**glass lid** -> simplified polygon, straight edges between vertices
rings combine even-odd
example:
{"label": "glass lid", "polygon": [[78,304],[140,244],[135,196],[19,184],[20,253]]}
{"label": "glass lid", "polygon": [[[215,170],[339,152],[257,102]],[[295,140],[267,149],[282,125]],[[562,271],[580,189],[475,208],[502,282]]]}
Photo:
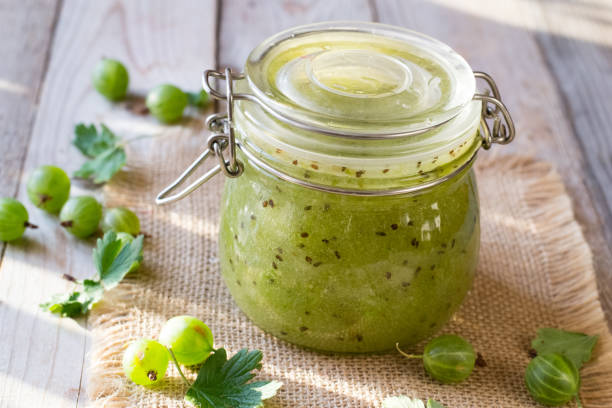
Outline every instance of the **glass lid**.
{"label": "glass lid", "polygon": [[254,49],[247,60],[245,71],[251,90],[267,108],[293,120],[326,133],[364,137],[390,137],[422,132],[447,122],[458,114],[471,100],[475,91],[475,80],[473,72],[465,60],[445,44],[416,32],[375,23],[349,22],[330,22],[298,27],[273,36]]}

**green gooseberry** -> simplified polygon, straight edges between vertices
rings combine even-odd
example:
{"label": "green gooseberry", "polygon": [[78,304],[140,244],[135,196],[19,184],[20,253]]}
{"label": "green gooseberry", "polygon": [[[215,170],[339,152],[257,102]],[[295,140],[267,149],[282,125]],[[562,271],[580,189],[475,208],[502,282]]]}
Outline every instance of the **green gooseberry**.
{"label": "green gooseberry", "polygon": [[525,381],[528,390],[536,402],[550,406],[557,406],[565,404],[577,396],[579,388],[580,379],[578,370],[572,362],[560,353],[551,353],[538,356],[532,359],[526,368]]}
{"label": "green gooseberry", "polygon": [[408,358],[422,358],[426,372],[434,379],[445,384],[460,382],[468,378],[474,368],[476,360],[476,354],[471,344],[461,337],[457,335],[447,334],[435,338],[428,343],[425,347],[423,355],[417,355],[407,354],[402,351],[396,343],[396,347],[401,354]]}
{"label": "green gooseberry", "polygon": [[94,197],[88,196],[77,196],[69,199],[63,207],[60,213],[60,225],[77,237],[81,238],[85,238],[91,235],[98,230],[99,223],[102,217],[102,207]]}
{"label": "green gooseberry", "polygon": [[20,238],[23,234],[26,228],[36,228],[38,227],[28,222],[29,217],[26,209],[18,200],[11,198],[0,198],[0,241],[12,241]]}
{"label": "green gooseberry", "polygon": [[107,209],[104,213],[101,225],[103,231],[106,232],[111,230],[117,233],[124,232],[136,237],[140,232],[140,223],[138,217],[129,209],[122,207],[117,207],[115,208]]}
{"label": "green gooseberry", "polygon": [[160,333],[159,341],[171,350],[180,364],[188,365],[193,365],[201,363],[207,359],[210,354],[214,351],[213,344],[213,336],[211,331],[206,324],[194,317],[185,315],[174,317],[168,320],[164,325]]}
{"label": "green gooseberry", "polygon": [[174,123],[182,118],[183,112],[188,103],[188,97],[183,91],[175,86],[168,84],[163,84],[158,86],[149,92],[146,99],[146,106],[155,117],[162,122],[167,123]]}
{"label": "green gooseberry", "polygon": [[58,167],[49,165],[42,165],[30,173],[27,183],[27,191],[30,201],[36,206],[52,214],[58,213],[69,197],[71,183],[69,177],[63,170]]}
{"label": "green gooseberry", "polygon": [[94,69],[92,79],[94,87],[101,95],[112,101],[116,101],[124,99],[127,93],[129,78],[127,70],[123,64],[116,60],[106,58],[102,58],[98,63]]}
{"label": "green gooseberry", "polygon": [[[116,235],[117,239],[121,241],[121,245],[119,251],[121,251],[126,245],[131,243],[135,238],[131,234],[123,232],[118,232]],[[140,261],[135,261],[128,272],[129,274],[139,268],[140,264]],[[142,256],[142,251],[141,254]]]}
{"label": "green gooseberry", "polygon": [[141,385],[153,385],[161,381],[165,375],[169,361],[169,354],[166,348],[158,342],[150,339],[140,339],[130,344],[124,353],[122,363],[123,369],[126,376],[135,383]]}

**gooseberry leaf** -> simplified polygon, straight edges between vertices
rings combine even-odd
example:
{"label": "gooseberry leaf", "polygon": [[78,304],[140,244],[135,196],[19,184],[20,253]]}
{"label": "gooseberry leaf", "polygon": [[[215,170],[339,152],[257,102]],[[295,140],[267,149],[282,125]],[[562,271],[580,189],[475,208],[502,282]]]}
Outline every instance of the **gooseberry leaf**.
{"label": "gooseberry leaf", "polygon": [[127,158],[124,148],[119,146],[117,146],[105,150],[92,159],[85,162],[73,175],[79,178],[92,178],[94,183],[98,184],[103,183],[108,181],[126,164]]}
{"label": "gooseberry leaf", "polygon": [[[279,389],[282,387],[283,383],[279,381],[264,381],[262,382],[258,382],[254,383],[255,385],[259,383],[262,386],[257,386],[253,388],[261,393],[261,399],[264,400],[271,398],[276,395]],[[263,404],[260,405],[263,406]]]}
{"label": "gooseberry leaf", "polygon": [[126,154],[124,149],[121,144],[121,139],[116,136],[110,129],[101,123],[99,131],[93,124],[87,126],[81,123],[75,126],[75,138],[72,143],[86,156],[90,158],[74,174],[75,177],[84,178],[92,178],[95,183],[101,183],[106,182],[126,164]]}
{"label": "gooseberry leaf", "polygon": [[220,348],[211,355],[202,366],[195,381],[188,390],[184,399],[199,408],[224,408],[228,407],[241,408],[253,408],[260,407],[263,399],[269,398],[275,395],[282,383],[264,381],[248,382],[255,377],[253,370],[259,370],[261,366],[262,353],[258,350],[250,351],[242,349],[228,360],[226,349]]}
{"label": "gooseberry leaf", "polygon": [[63,317],[76,317],[87,313],[92,308],[95,303],[101,299],[103,292],[103,288],[97,281],[89,280],[82,281],[83,290],[79,291],[74,291],[67,294],[57,294],[52,297],[51,301],[40,304],[40,307],[54,314],[57,314]]}
{"label": "gooseberry leaf", "polygon": [[98,273],[100,284],[107,290],[111,289],[119,283],[131,269],[133,264],[142,260],[143,235],[139,236],[121,248],[122,242],[113,231],[107,231],[103,238],[97,240],[97,245],[93,252],[94,263]]}
{"label": "gooseberry leaf", "polygon": [[85,155],[92,158],[97,156],[108,149],[115,147],[119,140],[110,129],[103,124],[100,125],[100,131],[97,130],[94,124],[87,125],[80,123],[76,125],[74,130],[75,138],[72,142],[75,147],[76,147]]}
{"label": "gooseberry leaf", "polygon": [[93,251],[93,258],[98,274],[95,279],[87,279],[83,281],[75,281],[81,288],[70,293],[54,295],[49,302],[40,304],[40,308],[63,317],[77,317],[86,314],[103,296],[105,290],[111,289],[117,285],[130,270],[134,262],[142,260],[143,235],[139,236],[122,248],[122,242],[113,231],[108,231],[102,239],[97,240],[97,246]]}
{"label": "gooseberry leaf", "polygon": [[63,317],[77,317],[87,312],[91,304],[91,299],[79,291],[75,291],[68,294],[57,294],[53,296],[49,302],[41,303],[40,307],[45,310]]}
{"label": "gooseberry leaf", "polygon": [[532,347],[540,355],[552,353],[560,353],[570,360],[575,366],[579,370],[584,363],[588,362],[591,358],[592,351],[598,339],[599,335],[591,336],[581,333],[571,332],[553,328],[540,328],[537,332],[537,336],[531,343]]}

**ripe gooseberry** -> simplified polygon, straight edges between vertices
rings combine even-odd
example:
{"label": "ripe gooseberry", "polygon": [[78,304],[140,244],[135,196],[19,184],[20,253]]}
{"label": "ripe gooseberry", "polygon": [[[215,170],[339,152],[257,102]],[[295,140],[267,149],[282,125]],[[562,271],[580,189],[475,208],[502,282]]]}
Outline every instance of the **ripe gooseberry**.
{"label": "ripe gooseberry", "polygon": [[169,84],[164,84],[158,86],[149,92],[146,99],[146,106],[155,117],[162,122],[167,123],[172,123],[181,119],[184,110],[188,103],[188,97],[181,89]]}
{"label": "ripe gooseberry", "polygon": [[101,95],[112,101],[117,101],[123,99],[127,92],[129,77],[127,70],[122,63],[116,60],[106,58],[102,58],[97,64],[93,72],[92,79],[94,87]]}
{"label": "ripe gooseberry", "polygon": [[38,207],[50,213],[54,214],[58,213],[68,198],[70,191],[70,180],[66,173],[61,169],[55,166],[43,165],[34,170],[29,176],[27,184],[27,191],[30,201]]}
{"label": "ripe gooseberry", "polygon": [[190,316],[177,316],[168,320],[164,325],[160,333],[159,339],[162,344],[171,349],[178,362],[185,365],[194,365],[205,361],[214,349],[213,346],[213,336],[211,331],[206,324],[194,317]]}
{"label": "ripe gooseberry", "polygon": [[166,348],[156,341],[147,339],[140,339],[130,344],[124,353],[122,363],[124,372],[127,377],[135,383],[141,385],[152,385],[157,383],[163,379],[165,375],[169,361],[169,354]]}
{"label": "ripe gooseberry", "polygon": [[60,213],[60,225],[74,235],[80,238],[85,238],[93,234],[98,228],[102,215],[102,207],[94,197],[88,196],[77,196],[69,199],[63,207]]}
{"label": "ripe gooseberry", "polygon": [[29,217],[26,208],[18,201],[12,198],[0,198],[0,241],[12,241],[21,237],[27,227],[34,228],[38,227],[28,222]]}
{"label": "ripe gooseberry", "polygon": [[103,231],[106,232],[111,230],[117,233],[124,232],[136,237],[140,232],[140,223],[138,217],[129,209],[122,207],[107,209],[104,213],[101,225]]}
{"label": "ripe gooseberry", "polygon": [[[119,251],[121,251],[126,245],[130,243],[134,240],[134,236],[124,232],[118,232],[116,235],[117,239],[121,240],[121,245]],[[140,261],[135,261],[128,272],[129,274],[139,268],[140,264]]]}
{"label": "ripe gooseberry", "polygon": [[426,372],[434,379],[442,383],[457,383],[463,381],[470,375],[474,368],[476,360],[476,354],[471,344],[460,336],[448,334],[440,336],[430,341],[425,347],[423,355],[416,355],[408,354],[402,351],[396,343],[396,347],[401,354],[408,358],[422,358]]}
{"label": "ripe gooseberry", "polygon": [[528,390],[534,399],[541,404],[552,406],[557,406],[565,404],[577,396],[579,388],[580,379],[578,370],[573,363],[560,353],[552,353],[538,356],[531,360],[527,367],[525,375],[525,382]]}

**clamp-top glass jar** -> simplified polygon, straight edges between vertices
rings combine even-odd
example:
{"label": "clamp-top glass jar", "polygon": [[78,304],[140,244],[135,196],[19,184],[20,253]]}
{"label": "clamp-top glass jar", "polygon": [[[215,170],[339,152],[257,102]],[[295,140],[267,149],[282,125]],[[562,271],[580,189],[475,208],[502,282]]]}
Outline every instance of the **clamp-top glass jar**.
{"label": "clamp-top glass jar", "polygon": [[[288,341],[318,350],[364,352],[391,349],[395,343],[414,343],[436,332],[458,308],[472,284],[479,248],[479,213],[476,183],[472,165],[479,148],[512,141],[515,128],[491,77],[472,71],[466,61],[446,45],[416,32],[379,24],[335,22],[298,27],[273,36],[251,51],[243,73],[205,71],[204,86],[214,97],[228,101],[228,114],[209,117],[208,124],[214,134],[208,139],[208,148],[184,174],[157,197],[160,204],[180,199],[222,170],[228,177],[224,190],[219,242],[222,275],[237,305],[262,329]],[[168,195],[212,153],[220,163],[178,194]],[[488,90],[480,93],[476,90],[476,77],[484,80]],[[226,80],[224,93],[215,88],[219,81]]]}

